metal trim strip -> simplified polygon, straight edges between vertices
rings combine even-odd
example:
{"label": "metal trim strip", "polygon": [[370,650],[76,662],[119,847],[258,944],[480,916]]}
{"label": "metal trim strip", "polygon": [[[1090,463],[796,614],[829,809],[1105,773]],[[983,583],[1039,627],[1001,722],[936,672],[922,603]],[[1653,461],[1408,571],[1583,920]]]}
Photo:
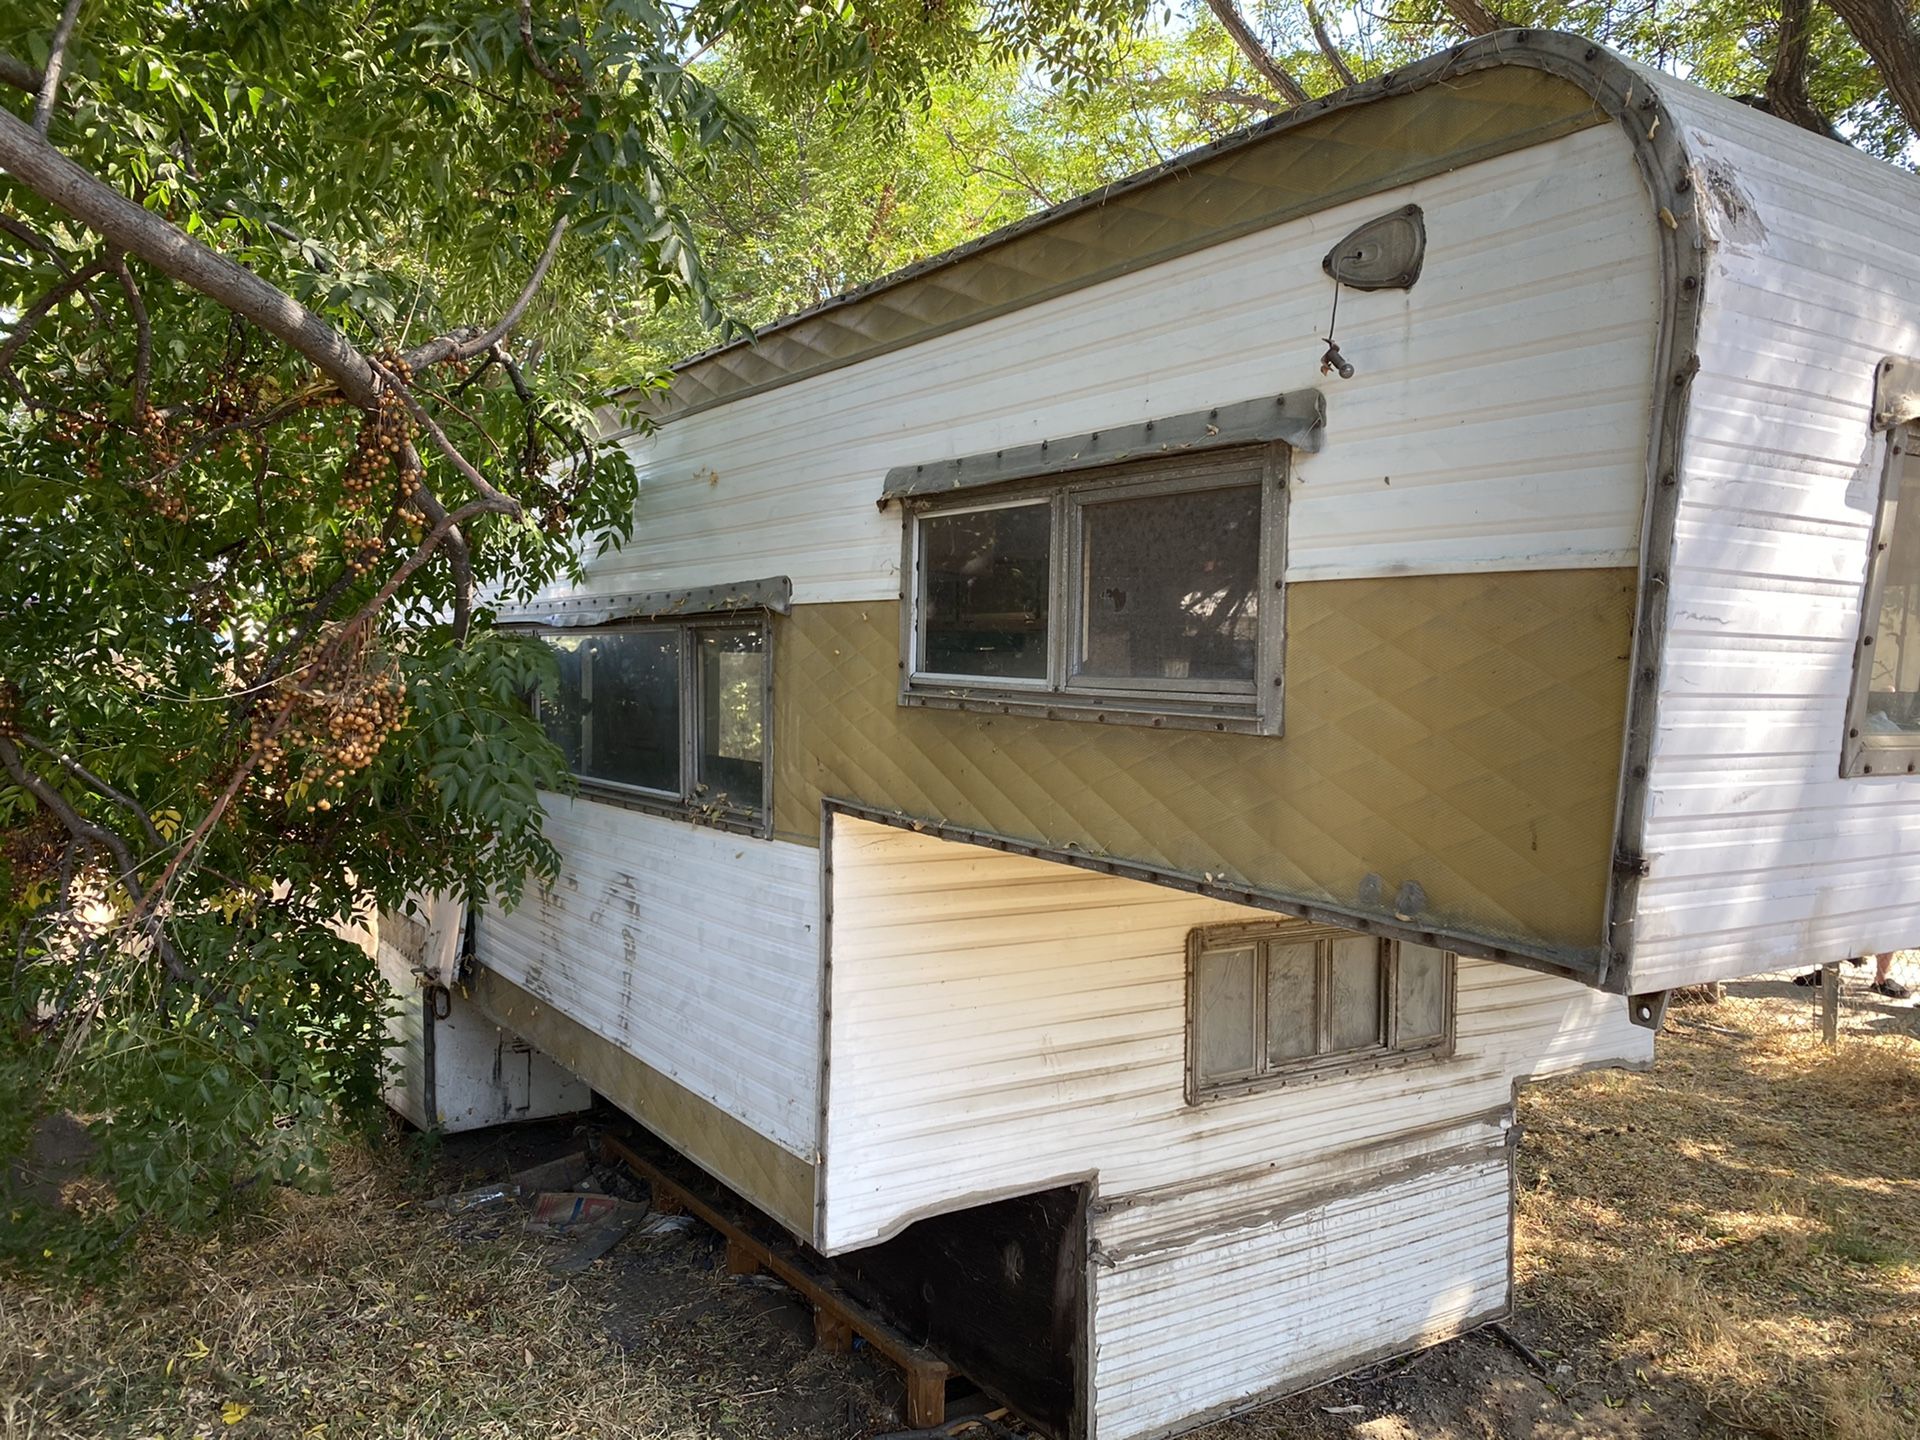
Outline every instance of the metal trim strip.
{"label": "metal trim strip", "polygon": [[954,459],[893,467],[884,478],[881,504],[910,497],[941,495],[1019,480],[1072,473],[1111,464],[1202,452],[1247,444],[1280,441],[1299,451],[1318,452],[1324,433],[1326,411],[1323,393],[1313,389],[1270,397],[1263,397],[1123,426]]}
{"label": "metal trim strip", "polygon": [[576,595],[495,608],[496,623],[502,627],[589,628],[619,621],[688,618],[759,611],[786,614],[792,609],[792,581],[785,575],[730,583],[682,589],[603,595]]}

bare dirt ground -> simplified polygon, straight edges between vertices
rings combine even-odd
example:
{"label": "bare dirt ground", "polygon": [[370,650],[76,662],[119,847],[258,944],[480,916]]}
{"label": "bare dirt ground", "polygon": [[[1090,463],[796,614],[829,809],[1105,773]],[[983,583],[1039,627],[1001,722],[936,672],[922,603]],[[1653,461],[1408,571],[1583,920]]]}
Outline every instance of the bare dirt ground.
{"label": "bare dirt ground", "polygon": [[[1208,1427],[1200,1440],[1671,1440],[1687,1437],[1883,1440],[1920,1436],[1920,1010],[1870,997],[1850,972],[1845,1035],[1838,1051],[1820,1048],[1810,992],[1772,981],[1737,986],[1722,1003],[1674,1010],[1651,1073],[1611,1072],[1535,1088],[1523,1098],[1515,1345],[1487,1330]],[[405,1144],[343,1148],[332,1195],[282,1197],[270,1213],[200,1240],[150,1239],[120,1280],[79,1293],[19,1279],[0,1281],[0,1440],[296,1436],[311,1440],[594,1436],[641,1440],[861,1440],[901,1429],[899,1379],[865,1352],[838,1359],[814,1351],[808,1310],[775,1283],[724,1276],[717,1239],[696,1228],[628,1242],[579,1277],[552,1274],[553,1242],[526,1239],[506,1214],[450,1218],[423,1206],[437,1192],[548,1157],[573,1144],[567,1127],[536,1127],[449,1142],[436,1154]]]}

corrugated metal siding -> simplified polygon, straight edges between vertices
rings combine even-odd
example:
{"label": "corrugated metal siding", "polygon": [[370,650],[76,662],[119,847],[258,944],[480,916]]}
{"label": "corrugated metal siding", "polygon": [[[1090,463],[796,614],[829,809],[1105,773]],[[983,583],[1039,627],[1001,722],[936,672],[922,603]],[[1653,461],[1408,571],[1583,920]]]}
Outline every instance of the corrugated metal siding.
{"label": "corrugated metal siding", "polygon": [[817,1126],[819,1026],[818,853],[807,848],[738,835],[584,800],[548,798],[547,834],[563,856],[561,878],[550,891],[530,893],[511,914],[489,907],[476,925],[479,961],[797,1155],[812,1158]]}
{"label": "corrugated metal siding", "polygon": [[[1460,963],[1456,1056],[1188,1106],[1184,1101],[1185,935],[1195,925],[1269,917],[1234,905],[840,817],[834,820],[829,1094],[823,1242],[836,1251],[878,1241],[919,1215],[1097,1175],[1094,1240],[1111,1264],[1097,1271],[1097,1318],[1120,1317],[1119,1332],[1097,1331],[1097,1380],[1123,1410],[1107,1440],[1159,1424],[1156,1394],[1180,1394],[1183,1415],[1240,1399],[1390,1343],[1428,1338],[1415,1322],[1485,1309],[1503,1298],[1507,1240],[1503,1142],[1516,1078],[1651,1056],[1652,1034],[1629,1025],[1621,999],[1509,966]],[[1191,1329],[1165,1321],[1164,1307],[1189,1306],[1193,1323],[1268,1302],[1301,1305],[1299,1314],[1260,1310],[1268,1339],[1196,1369]],[[1495,1225],[1438,1211],[1442,1170],[1479,1196],[1500,1173]],[[1367,1233],[1387,1235],[1404,1262],[1376,1278]],[[1220,1258],[1302,1245],[1294,1260],[1235,1266]],[[1354,1308],[1343,1318],[1323,1318],[1337,1289]],[[1271,1338],[1291,1325],[1304,1337],[1297,1351]],[[1324,1267],[1354,1264],[1350,1280]],[[1378,1308],[1383,1330],[1360,1317]]]}
{"label": "corrugated metal siding", "polygon": [[[874,509],[888,467],[993,450],[1315,385],[1328,393],[1327,442],[1321,454],[1300,457],[1289,524],[1289,578],[1631,563],[1637,555],[1658,284],[1649,208],[1624,138],[1608,125],[1291,222],[812,379],[670,423],[640,448],[645,477],[633,541],[588,569],[594,591],[654,590],[787,573],[797,603],[888,598],[898,593],[899,517]],[[1411,200],[1425,207],[1430,242],[1424,275],[1413,292],[1347,293],[1340,304],[1339,339],[1359,373],[1345,382],[1318,373],[1332,292],[1319,260],[1348,229]]]}
{"label": "corrugated metal siding", "polygon": [[1883,441],[1867,428],[1873,367],[1883,355],[1920,353],[1920,183],[1870,158],[1690,87],[1662,79],[1661,95],[1686,127],[1714,235],[1681,484],[1644,849],[1652,868],[1639,890],[1631,986],[1645,990],[1920,943],[1920,778],[1840,778],[1839,764]]}
{"label": "corrugated metal siding", "polygon": [[[1242,1406],[1295,1379],[1335,1372],[1360,1356],[1377,1355],[1447,1338],[1506,1308],[1510,1191],[1506,1156],[1496,1151],[1470,1163],[1440,1169],[1328,1203],[1301,1214],[1175,1251],[1150,1254],[1096,1270],[1095,1351],[1097,1434],[1104,1440],[1126,1440],[1185,1427],[1193,1417]],[[1184,1208],[1203,1218],[1206,1197],[1191,1197]]]}

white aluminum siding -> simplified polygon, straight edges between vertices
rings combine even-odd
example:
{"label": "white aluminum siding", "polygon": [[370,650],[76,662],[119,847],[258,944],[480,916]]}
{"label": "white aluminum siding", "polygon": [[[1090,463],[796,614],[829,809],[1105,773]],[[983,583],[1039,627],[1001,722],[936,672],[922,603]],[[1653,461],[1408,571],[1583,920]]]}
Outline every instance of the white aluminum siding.
{"label": "white aluminum siding", "polygon": [[476,930],[479,961],[796,1155],[812,1160],[817,1126],[819,1030],[818,851],[736,834],[582,799],[547,797],[546,833],[562,854],[561,876],[549,891],[530,890],[519,909],[506,913],[492,906],[480,916]]}
{"label": "white aluminum siding", "polygon": [[1839,769],[1883,440],[1868,433],[1873,368],[1885,354],[1920,354],[1920,182],[1866,156],[1691,87],[1662,79],[1660,91],[1685,132],[1713,238],[1684,454],[1643,849],[1651,872],[1639,887],[1630,986],[1648,990],[1920,944],[1920,778],[1841,778]]}
{"label": "white aluminum siding", "polygon": [[[1361,1357],[1385,1356],[1439,1341],[1505,1311],[1508,1303],[1509,1166],[1502,1148],[1475,1158],[1329,1202],[1304,1212],[1175,1250],[1126,1259],[1096,1270],[1095,1354],[1097,1435],[1103,1440],[1122,1440],[1186,1429],[1195,1417],[1247,1407],[1275,1390],[1350,1367]],[[1209,1197],[1195,1196],[1184,1207],[1200,1216]]]}
{"label": "white aluminum siding", "polygon": [[[830,1046],[823,1241],[833,1251],[874,1243],[924,1215],[1091,1176],[1095,1187],[1096,1372],[1103,1440],[1153,1431],[1175,1414],[1192,1415],[1307,1378],[1386,1345],[1422,1343],[1437,1327],[1504,1304],[1508,1236],[1504,1147],[1516,1079],[1652,1057],[1652,1033],[1629,1025],[1621,998],[1507,966],[1460,963],[1455,1056],[1192,1105],[1184,1102],[1185,940],[1192,926],[1270,916],[1184,893],[837,816],[833,821]],[[1195,1336],[1233,1311],[1259,1313],[1266,1342],[1224,1346]],[[1213,1358],[1195,1367],[1196,1343]]]}
{"label": "white aluminum siding", "polygon": [[[1624,137],[1610,124],[1293,221],[823,375],[671,422],[634,448],[645,474],[633,540],[589,566],[588,589],[598,593],[665,589],[789,574],[796,603],[890,598],[898,594],[899,514],[875,509],[888,468],[995,450],[1307,387],[1324,389],[1329,414],[1323,451],[1298,457],[1289,524],[1288,578],[1634,564],[1638,553],[1659,280],[1650,206]],[[1424,206],[1429,242],[1424,274],[1412,292],[1343,293],[1336,329],[1354,378],[1324,378],[1318,368],[1334,292],[1320,259],[1350,228],[1411,201]]]}

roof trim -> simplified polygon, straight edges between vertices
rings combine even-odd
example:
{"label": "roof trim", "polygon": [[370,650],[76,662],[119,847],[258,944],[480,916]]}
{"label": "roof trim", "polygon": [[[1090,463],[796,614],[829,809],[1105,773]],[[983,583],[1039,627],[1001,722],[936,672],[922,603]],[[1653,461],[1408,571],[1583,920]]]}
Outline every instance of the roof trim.
{"label": "roof trim", "polygon": [[1471,42],[1308,104],[767,325],[748,337],[688,358],[675,366],[672,388],[655,400],[634,396],[651,422],[671,420],[824,373],[1320,210],[1602,124],[1651,92],[1641,71],[1589,40],[1560,32],[1509,30]]}

